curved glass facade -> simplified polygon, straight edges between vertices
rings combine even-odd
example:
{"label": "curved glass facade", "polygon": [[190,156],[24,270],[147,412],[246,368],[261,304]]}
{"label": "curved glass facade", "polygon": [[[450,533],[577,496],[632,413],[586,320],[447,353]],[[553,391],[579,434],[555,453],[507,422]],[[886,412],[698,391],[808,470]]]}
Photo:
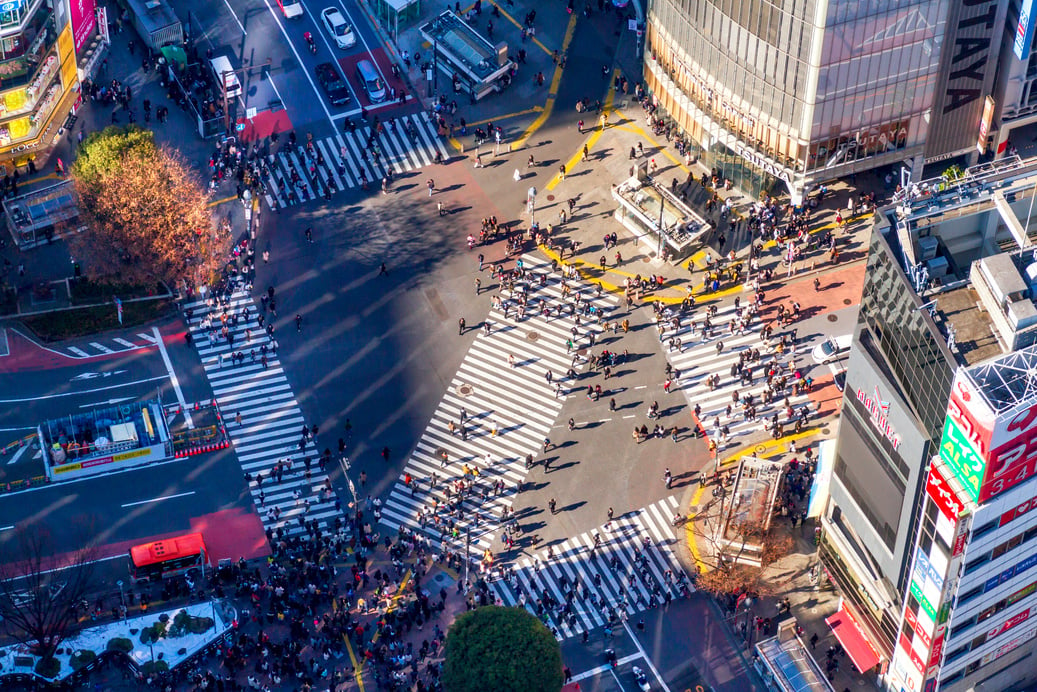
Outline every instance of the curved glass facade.
{"label": "curved glass facade", "polygon": [[717,143],[773,178],[791,177],[791,189],[920,154],[929,127],[926,112],[933,102],[949,5],[948,0],[900,2],[881,0],[652,0],[649,5],[645,68],[646,86],[680,124],[695,119],[700,127],[685,127],[708,154]]}

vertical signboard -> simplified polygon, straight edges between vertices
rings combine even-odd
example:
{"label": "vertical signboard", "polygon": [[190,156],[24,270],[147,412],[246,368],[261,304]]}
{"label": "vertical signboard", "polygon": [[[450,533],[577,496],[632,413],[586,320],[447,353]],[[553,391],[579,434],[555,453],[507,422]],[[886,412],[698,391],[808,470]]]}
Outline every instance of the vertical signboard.
{"label": "vertical signboard", "polygon": [[1016,29],[1013,49],[1016,56],[1019,60],[1028,60],[1030,54],[1034,31],[1034,23],[1033,10],[1034,0],[1022,0],[1020,8],[1019,18]]}
{"label": "vertical signboard", "polygon": [[977,149],[980,154],[986,154],[988,136],[993,117],[995,106],[995,101],[991,96],[987,96],[985,100],[982,115],[980,122],[977,143]]}
{"label": "vertical signboard", "polygon": [[1030,478],[1037,472],[1037,397],[1031,400],[1023,403],[998,418],[991,441],[991,450],[984,471],[983,479],[978,496],[979,502],[985,502]]}
{"label": "vertical signboard", "polygon": [[70,0],[71,12],[71,21],[77,58],[81,55],[84,47],[93,33],[96,26],[95,0]]}

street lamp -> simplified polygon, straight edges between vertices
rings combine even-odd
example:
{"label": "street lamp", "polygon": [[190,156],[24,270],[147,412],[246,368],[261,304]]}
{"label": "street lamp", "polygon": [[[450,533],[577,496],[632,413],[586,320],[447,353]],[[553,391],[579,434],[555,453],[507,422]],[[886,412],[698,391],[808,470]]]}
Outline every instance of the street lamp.
{"label": "street lamp", "polygon": [[120,602],[123,618],[125,622],[127,615],[127,610],[125,602],[123,587],[124,582],[121,579],[116,582],[118,587],[120,591]]}

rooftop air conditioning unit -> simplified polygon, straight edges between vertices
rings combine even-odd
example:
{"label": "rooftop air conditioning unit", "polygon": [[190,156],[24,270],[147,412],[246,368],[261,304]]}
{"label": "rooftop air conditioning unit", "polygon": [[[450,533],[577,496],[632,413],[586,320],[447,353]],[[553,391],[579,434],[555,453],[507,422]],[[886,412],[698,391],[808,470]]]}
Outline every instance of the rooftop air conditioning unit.
{"label": "rooftop air conditioning unit", "polygon": [[162,4],[161,0],[147,0],[145,6],[150,10],[154,10],[159,8]]}

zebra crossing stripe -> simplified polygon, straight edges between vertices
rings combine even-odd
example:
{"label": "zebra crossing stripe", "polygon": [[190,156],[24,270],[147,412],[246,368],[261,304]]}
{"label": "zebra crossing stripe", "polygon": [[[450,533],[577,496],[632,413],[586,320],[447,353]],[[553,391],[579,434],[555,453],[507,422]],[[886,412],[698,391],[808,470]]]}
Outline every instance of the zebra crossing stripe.
{"label": "zebra crossing stripe", "polygon": [[[315,183],[319,181],[338,190],[360,187],[360,170],[369,182],[378,183],[382,167],[400,173],[424,167],[434,162],[438,153],[445,159],[449,154],[439,137],[429,113],[407,115],[384,123],[384,130],[373,137],[381,154],[379,167],[366,155],[367,143],[373,129],[368,126],[358,128],[352,132],[336,132],[330,136],[314,140],[315,148],[322,154],[323,164],[314,164],[315,172],[311,177],[306,157],[282,147],[269,161],[269,173],[265,176],[266,192],[264,196],[269,207],[280,209],[295,203],[290,197],[294,185],[290,182],[292,170],[299,176],[301,188],[309,200],[315,197]],[[408,132],[408,127],[413,127],[414,132]]]}
{"label": "zebra crossing stripe", "polygon": [[[570,357],[565,351],[565,341],[575,320],[567,315],[545,322],[538,310],[530,310],[522,321],[513,310],[509,319],[496,309],[489,314],[490,334],[478,333],[422,435],[411,452],[400,479],[394,485],[382,509],[382,522],[394,529],[403,526],[439,538],[447,537],[447,527],[422,518],[422,511],[431,509],[433,499],[445,501],[444,485],[455,481],[465,465],[478,471],[477,482],[481,493],[489,495],[480,500],[474,495],[462,501],[468,514],[477,512],[482,518],[471,548],[479,552],[491,546],[501,510],[511,506],[514,489],[526,478],[525,456],[538,453],[564,403],[544,376],[546,369],[562,373],[570,367]],[[526,279],[529,302],[545,300],[551,305],[564,302],[559,278],[545,260],[527,254],[522,261],[529,272]],[[461,408],[467,410],[466,440],[448,430],[449,422],[459,422]],[[602,315],[617,305],[613,296],[588,297]],[[402,480],[408,475],[422,484],[419,492],[413,492]],[[588,318],[583,321],[583,328],[600,334],[600,326]],[[491,493],[494,483],[504,480],[504,493]],[[443,483],[434,489],[429,485],[434,472]],[[517,367],[508,365],[508,355],[514,355]],[[547,284],[540,286],[539,276],[548,276]],[[443,465],[442,452],[447,453],[448,465]],[[527,338],[535,330],[541,338]],[[585,293],[574,288],[573,295]]]}
{"label": "zebra crossing stripe", "polygon": [[[563,539],[555,545],[540,548],[532,555],[521,558],[500,578],[491,578],[488,584],[504,605],[520,605],[537,615],[537,601],[546,593],[558,604],[566,603],[566,594],[578,582],[580,586],[566,615],[545,607],[540,614],[545,623],[552,626],[558,638],[563,639],[606,624],[615,610],[622,610],[628,617],[646,609],[653,603],[661,604],[667,592],[673,597],[679,597],[682,592],[678,585],[686,582],[686,576],[671,547],[675,542],[670,521],[680,502],[675,495],[612,520],[610,529],[601,526],[573,537]],[[601,545],[595,549],[594,536],[601,536]]]}
{"label": "zebra crossing stripe", "polygon": [[[701,405],[700,423],[710,438],[715,435],[713,422],[718,417],[730,430],[729,446],[733,445],[735,438],[752,434],[760,429],[765,419],[769,419],[775,412],[779,413],[779,421],[790,422],[782,413],[784,395],[776,394],[770,403],[764,404],[762,394],[766,388],[767,369],[773,361],[779,373],[793,379],[785,358],[769,352],[759,337],[764,322],[756,316],[742,334],[734,334],[727,331],[737,318],[735,306],[729,305],[719,310],[711,319],[713,336],[706,338],[699,332],[692,336],[692,323],[702,323],[701,313],[682,318],[680,328],[676,333],[669,326],[662,337],[664,354],[673,367],[681,371],[680,380],[675,386],[684,392],[690,406]],[[739,362],[740,353],[755,349],[760,350],[760,360],[749,364],[753,370],[753,385],[745,384],[730,374],[731,367]],[[756,421],[743,420],[740,403],[746,394],[752,394],[757,408]],[[793,409],[810,400],[806,393],[792,395],[790,383],[785,389]],[[670,338],[682,338],[682,351],[676,351],[667,346]],[[713,374],[719,374],[721,384],[712,390],[705,381]],[[728,417],[726,412],[729,403],[732,407],[732,417]],[[739,401],[735,402],[732,395],[739,391]],[[723,349],[718,352],[716,345],[723,342]],[[798,361],[806,354],[797,354]]]}
{"label": "zebra crossing stripe", "polygon": [[[215,396],[230,421],[241,414],[241,424],[231,423],[227,427],[241,468],[254,476],[248,487],[265,528],[282,532],[287,537],[307,532],[300,519],[325,527],[343,514],[335,507],[335,496],[324,491],[327,475],[316,466],[310,469],[309,481],[305,477],[298,444],[304,418],[276,353],[268,351],[266,369],[258,362],[231,366],[229,356],[234,350],[226,340],[209,341],[210,328],[201,326],[208,308],[203,300],[187,305],[194,313],[189,323],[194,343]],[[227,310],[231,314],[240,314],[243,308],[248,308],[249,316],[228,328],[234,335],[236,350],[259,348],[270,341],[258,324],[257,313],[250,296],[239,289],[232,293]],[[294,458],[293,469],[278,484],[271,475],[279,459]],[[307,455],[319,454],[319,448],[312,442],[305,450]],[[268,482],[260,486],[255,477],[263,473]],[[221,354],[226,359],[222,368],[219,364]],[[296,490],[302,495],[296,499]]]}

